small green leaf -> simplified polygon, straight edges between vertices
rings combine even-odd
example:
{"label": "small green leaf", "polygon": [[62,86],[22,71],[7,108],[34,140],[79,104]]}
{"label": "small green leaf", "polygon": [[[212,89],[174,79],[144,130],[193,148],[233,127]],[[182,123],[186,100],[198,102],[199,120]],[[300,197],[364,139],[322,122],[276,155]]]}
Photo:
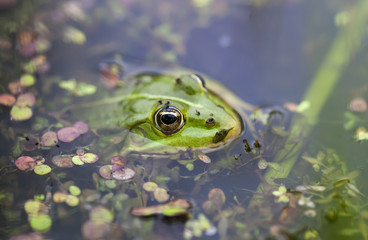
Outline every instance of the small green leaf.
{"label": "small green leaf", "polygon": [[80,195],[81,191],[80,188],[74,185],[72,185],[69,187],[69,191],[72,195],[76,196]]}
{"label": "small green leaf", "polygon": [[68,206],[73,207],[78,206],[79,202],[79,200],[76,196],[72,195],[68,195],[65,201]]}
{"label": "small green leaf", "polygon": [[76,89],[76,85],[77,85],[76,81],[74,78],[69,80],[63,81],[62,80],[59,84],[59,87],[69,91],[74,91]]}
{"label": "small green leaf", "polygon": [[156,183],[152,182],[147,182],[143,184],[143,189],[146,191],[151,192],[156,191],[154,190],[158,187]]}
{"label": "small green leaf", "polygon": [[41,164],[43,165],[39,165],[34,168],[34,172],[39,175],[43,175],[47,174],[51,172],[51,167],[47,166],[49,165]]}
{"label": "small green leaf", "polygon": [[194,170],[194,165],[191,163],[189,163],[185,165],[188,170],[190,171]]}
{"label": "small green leaf", "polygon": [[72,158],[72,162],[76,165],[83,165],[84,163],[80,158],[80,157],[81,156],[77,155]]}
{"label": "small green leaf", "polygon": [[35,216],[31,216],[29,219],[30,224],[32,228],[34,231],[43,232],[47,232],[50,228],[52,224],[52,221],[50,216],[46,214],[40,214],[42,215]]}
{"label": "small green leaf", "polygon": [[78,97],[79,96],[91,95],[95,93],[97,89],[95,85],[84,83],[78,83],[76,89],[75,88],[75,93]]}
{"label": "small green leaf", "polygon": [[64,30],[63,37],[64,42],[68,42],[80,45],[82,45],[85,43],[86,39],[86,38],[85,34],[81,31],[73,27],[69,26]]}
{"label": "small green leaf", "polygon": [[35,84],[35,79],[33,75],[29,74],[23,74],[20,79],[20,85],[23,86],[27,87],[31,86]]}
{"label": "small green leaf", "polygon": [[26,106],[20,106],[17,105],[13,106],[10,113],[11,117],[14,121],[24,121],[29,119],[32,117],[33,113],[30,107]]}
{"label": "small green leaf", "polygon": [[113,213],[109,210],[103,207],[99,206],[94,208],[93,208],[90,213],[90,219],[97,222],[103,222],[110,223],[113,221],[114,217]]}

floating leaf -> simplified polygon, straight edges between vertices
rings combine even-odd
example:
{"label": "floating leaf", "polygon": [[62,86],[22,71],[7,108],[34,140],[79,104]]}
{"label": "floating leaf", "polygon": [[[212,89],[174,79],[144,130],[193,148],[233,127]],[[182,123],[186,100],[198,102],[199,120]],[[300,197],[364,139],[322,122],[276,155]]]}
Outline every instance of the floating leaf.
{"label": "floating leaf", "polygon": [[14,105],[12,108],[10,113],[12,120],[17,121],[23,121],[27,120],[31,118],[33,114],[32,109],[27,106],[20,106]]}
{"label": "floating leaf", "polygon": [[79,202],[79,200],[76,196],[72,195],[68,195],[66,199],[66,201],[65,201],[68,206],[73,207],[78,206]]}
{"label": "floating leaf", "polygon": [[225,203],[226,199],[224,192],[220,189],[218,188],[214,188],[209,192],[208,197],[209,201],[213,202],[218,208],[221,208],[224,203]]}
{"label": "floating leaf", "polygon": [[191,204],[187,201],[183,199],[177,199],[168,203],[161,205],[147,207],[137,208],[132,209],[131,214],[137,216],[149,216],[157,214],[163,214],[166,216],[172,217],[182,215],[188,214],[188,210],[191,206]]}
{"label": "floating leaf", "polygon": [[35,43],[35,47],[37,52],[39,53],[43,53],[49,50],[51,46],[51,42],[48,39],[44,38],[39,38]]}
{"label": "floating leaf", "polygon": [[147,182],[143,184],[143,189],[146,191],[150,192],[154,192],[157,187],[158,187],[156,183],[152,182]]}
{"label": "floating leaf", "polygon": [[56,146],[58,142],[57,134],[56,133],[52,131],[47,131],[49,132],[44,133],[41,138],[41,145],[47,147]]}
{"label": "floating leaf", "polygon": [[11,106],[15,104],[16,100],[14,96],[9,94],[0,94],[0,104],[3,105],[7,106]]}
{"label": "floating leaf", "polygon": [[69,79],[71,80],[67,80],[59,82],[59,87],[69,91],[74,91],[76,88],[77,84],[75,79]]}
{"label": "floating leaf", "polygon": [[194,170],[194,165],[191,163],[189,163],[184,166],[188,169],[187,170],[191,171]]}
{"label": "floating leaf", "polygon": [[280,196],[286,193],[287,191],[286,187],[282,186],[280,186],[277,191],[273,191],[272,194],[275,196]]}
{"label": "floating leaf", "polygon": [[126,164],[126,159],[122,156],[118,155],[120,156],[116,156],[112,157],[111,162],[112,164],[120,167],[124,167]]}
{"label": "floating leaf", "polygon": [[72,195],[76,196],[80,195],[81,191],[80,188],[74,185],[72,185],[69,187],[69,191]]}
{"label": "floating leaf", "polygon": [[36,99],[33,93],[29,92],[27,93],[26,93],[19,95],[17,99],[15,104],[19,106],[26,106],[31,107],[35,105],[36,101]]}
{"label": "floating leaf", "polygon": [[35,84],[35,79],[33,75],[29,74],[23,74],[20,79],[20,85],[26,87],[27,87],[31,86]]}
{"label": "floating leaf", "polygon": [[112,165],[103,165],[105,166],[101,166],[99,170],[99,173],[102,178],[107,179],[112,179]]}
{"label": "floating leaf", "polygon": [[47,214],[48,212],[48,207],[42,202],[34,200],[27,200],[24,205],[24,208],[26,212],[28,215],[32,215]]}
{"label": "floating leaf", "polygon": [[47,72],[50,68],[50,64],[47,61],[47,59],[45,55],[38,55],[30,60],[29,62],[24,65],[24,70],[30,73],[43,73]]}
{"label": "floating leaf", "polygon": [[135,175],[135,171],[129,168],[121,168],[119,169],[114,171],[113,169],[112,174],[112,178],[117,180],[126,181],[132,179]]}
{"label": "floating leaf", "polygon": [[281,195],[278,200],[278,202],[282,202],[287,203],[290,201],[289,197],[286,195]]}
{"label": "floating leaf", "polygon": [[110,223],[98,222],[91,220],[89,220],[85,222],[82,227],[82,234],[84,238],[89,239],[100,239],[110,231]]}
{"label": "floating leaf", "polygon": [[85,83],[81,82],[82,83],[78,83],[74,92],[76,94],[74,95],[80,96],[91,95],[95,93],[97,89],[95,85]]}
{"label": "floating leaf", "polygon": [[76,156],[79,157],[82,162],[87,163],[95,163],[99,159],[97,155],[92,153],[84,153],[86,154],[79,156],[80,155]]}
{"label": "floating leaf", "polygon": [[8,88],[11,93],[14,94],[18,94],[22,92],[22,88],[19,81],[15,82],[11,82],[8,84]]}
{"label": "floating leaf", "polygon": [[63,168],[70,168],[74,166],[74,165],[72,161],[72,157],[67,155],[56,155],[58,156],[54,156],[51,161],[57,166]]}
{"label": "floating leaf", "polygon": [[35,137],[31,136],[29,137],[27,137],[20,142],[20,144],[22,148],[23,151],[32,151],[39,148],[39,139]]}
{"label": "floating leaf", "polygon": [[166,189],[162,188],[156,188],[154,191],[154,197],[156,201],[161,202],[166,202],[170,198],[169,194],[168,194]]}
{"label": "floating leaf", "polygon": [[39,175],[44,175],[49,173],[50,171],[51,173],[51,168],[47,165],[43,164],[38,166],[37,165],[34,169],[34,172]]}
{"label": "floating leaf", "polygon": [[77,83],[75,79],[71,79],[69,80],[63,81],[59,83],[59,87],[67,90],[78,96],[81,96],[90,95],[95,93],[97,89],[95,85],[84,83]]}
{"label": "floating leaf", "polygon": [[63,35],[63,38],[64,42],[68,42],[73,43],[80,45],[84,44],[86,40],[86,37],[83,32],[73,27],[69,26],[70,27],[65,28]]}
{"label": "floating leaf", "polygon": [[285,203],[289,202],[290,199],[289,198],[287,195],[287,190],[285,186],[280,186],[277,191],[273,191],[272,194],[277,197],[278,197],[278,202],[285,202]]}
{"label": "floating leaf", "polygon": [[57,192],[53,194],[53,201],[56,203],[61,203],[65,202],[68,196],[68,194],[61,192]]}
{"label": "floating leaf", "polygon": [[218,207],[211,201],[208,200],[206,201],[202,204],[202,207],[205,212],[206,213],[210,215],[214,214],[218,211]]}
{"label": "floating leaf", "polygon": [[87,123],[86,125],[86,123],[81,121],[78,121],[74,123],[73,126],[74,128],[78,130],[80,134],[84,134],[88,132],[89,128]]}
{"label": "floating leaf", "polygon": [[101,222],[111,223],[112,222],[114,217],[112,212],[109,210],[101,206],[96,206],[98,207],[94,207],[90,212],[90,219],[94,221]]}
{"label": "floating leaf", "polygon": [[40,214],[42,215],[35,216],[31,216],[29,219],[30,224],[33,230],[35,231],[42,232],[46,232],[51,228],[52,222],[51,218],[49,215],[45,214]]}
{"label": "floating leaf", "polygon": [[192,206],[191,205],[187,200],[181,199],[176,199],[164,205],[165,207],[164,211],[162,213],[166,216],[172,217],[186,214],[188,213],[188,209]]}
{"label": "floating leaf", "polygon": [[58,139],[63,142],[71,142],[73,141],[80,136],[79,130],[73,127],[66,127],[61,129],[57,132]]}
{"label": "floating leaf", "polygon": [[80,156],[78,155],[72,157],[72,162],[76,165],[83,165],[84,163],[80,158]]}
{"label": "floating leaf", "polygon": [[28,156],[22,156],[17,159],[16,158],[15,164],[17,168],[23,171],[32,170],[33,170],[36,165],[36,160]]}

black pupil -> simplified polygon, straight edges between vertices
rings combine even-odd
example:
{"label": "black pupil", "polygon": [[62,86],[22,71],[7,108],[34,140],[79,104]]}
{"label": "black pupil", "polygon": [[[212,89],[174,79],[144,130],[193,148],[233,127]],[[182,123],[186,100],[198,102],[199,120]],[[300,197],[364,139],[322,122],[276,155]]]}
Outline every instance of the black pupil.
{"label": "black pupil", "polygon": [[167,114],[163,114],[161,117],[162,124],[163,123],[167,125],[169,125],[175,123],[177,120],[177,116],[173,114],[169,113],[165,113]]}

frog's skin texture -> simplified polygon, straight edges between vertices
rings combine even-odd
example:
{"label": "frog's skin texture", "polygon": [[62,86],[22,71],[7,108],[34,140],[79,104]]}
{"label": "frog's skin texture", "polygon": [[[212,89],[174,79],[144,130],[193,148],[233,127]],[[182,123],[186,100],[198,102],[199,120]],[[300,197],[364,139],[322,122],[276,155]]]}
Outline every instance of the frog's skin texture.
{"label": "frog's skin texture", "polygon": [[[194,74],[183,74],[179,75],[144,73],[140,73],[129,77],[125,79],[121,88],[114,91],[110,97],[97,101],[74,106],[73,111],[88,117],[88,123],[93,127],[121,128],[124,139],[123,153],[134,153],[142,155],[169,155],[190,149],[195,150],[210,151],[225,145],[240,136],[244,129],[243,122],[240,116],[230,105],[226,100],[220,97],[220,93],[216,93],[210,88],[213,84],[218,90],[228,94],[228,91],[217,83]],[[78,120],[85,120],[80,116]],[[87,113],[81,109],[87,110],[88,106]]]}

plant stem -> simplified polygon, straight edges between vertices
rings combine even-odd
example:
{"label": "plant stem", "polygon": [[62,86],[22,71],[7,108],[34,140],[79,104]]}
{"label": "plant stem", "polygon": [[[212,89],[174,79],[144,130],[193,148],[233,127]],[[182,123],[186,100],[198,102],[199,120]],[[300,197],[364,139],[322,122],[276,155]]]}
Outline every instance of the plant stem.
{"label": "plant stem", "polygon": [[[317,72],[311,84],[302,101],[308,108],[301,112],[301,117],[293,118],[292,127],[285,148],[278,153],[275,158],[275,162],[279,163],[283,169],[282,172],[269,168],[264,177],[268,184],[273,184],[273,180],[277,178],[286,178],[289,174],[292,168],[299,157],[302,149],[309,134],[313,127],[317,124],[320,113],[342,74],[355,54],[361,48],[361,41],[365,32],[366,26],[368,19],[368,1],[361,0],[350,13],[350,21],[340,32],[337,36],[323,62],[320,68]],[[265,186],[261,184],[256,191],[263,191]]]}

